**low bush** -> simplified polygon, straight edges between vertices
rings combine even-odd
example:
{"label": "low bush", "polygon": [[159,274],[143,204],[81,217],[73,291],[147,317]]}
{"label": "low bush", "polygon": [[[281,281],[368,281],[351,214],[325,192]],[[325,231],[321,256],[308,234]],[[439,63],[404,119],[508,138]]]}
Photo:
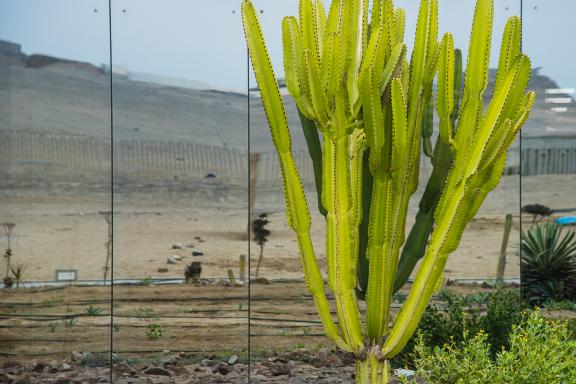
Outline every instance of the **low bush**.
{"label": "low bush", "polygon": [[568,330],[567,323],[547,320],[537,311],[525,313],[522,322],[514,326],[509,336],[509,348],[501,350],[493,359],[491,355],[492,346],[489,341],[489,335],[482,330],[471,337],[472,333],[465,332],[463,342],[452,341],[442,346],[431,346],[427,344],[424,336],[421,332],[414,349],[415,364],[418,368],[418,375],[431,383],[444,384],[474,384],[478,383],[505,384],[561,384],[576,383],[576,340]]}
{"label": "low bush", "polygon": [[[419,326],[418,332],[424,343],[432,348],[447,344],[464,342],[468,333],[474,335],[483,331],[490,346],[490,356],[495,357],[498,352],[509,346],[508,336],[513,326],[521,321],[521,303],[519,290],[503,287],[499,287],[494,291],[464,296],[458,295],[448,290],[442,290],[437,297],[445,302],[443,306],[431,304],[427,307]],[[392,362],[393,367],[415,368],[413,354],[417,339],[415,336],[405,348]]]}

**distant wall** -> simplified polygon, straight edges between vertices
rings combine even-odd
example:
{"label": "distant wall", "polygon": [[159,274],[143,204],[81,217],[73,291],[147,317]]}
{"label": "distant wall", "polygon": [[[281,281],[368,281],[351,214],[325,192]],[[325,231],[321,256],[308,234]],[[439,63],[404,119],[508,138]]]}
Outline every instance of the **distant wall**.
{"label": "distant wall", "polygon": [[[246,152],[238,149],[183,142],[168,142],[149,140],[119,140],[114,143],[114,176],[120,179],[187,179],[202,178],[211,173],[219,180],[232,183],[244,183],[248,175],[248,157]],[[4,176],[33,175],[40,175],[44,178],[73,178],[81,176],[85,178],[108,178],[112,167],[110,140],[71,136],[3,130],[0,134],[0,171]],[[524,175],[559,174],[576,173],[576,148],[542,148],[524,148],[522,152],[522,169]],[[276,183],[280,180],[280,170],[277,155],[273,150],[260,154],[257,176],[259,184]],[[306,148],[294,150],[294,158],[301,172],[302,181],[309,185],[314,183],[312,164]],[[518,174],[519,163],[518,148],[510,150],[508,164],[505,174]],[[430,161],[423,156],[421,162],[421,178],[427,178],[431,171]]]}

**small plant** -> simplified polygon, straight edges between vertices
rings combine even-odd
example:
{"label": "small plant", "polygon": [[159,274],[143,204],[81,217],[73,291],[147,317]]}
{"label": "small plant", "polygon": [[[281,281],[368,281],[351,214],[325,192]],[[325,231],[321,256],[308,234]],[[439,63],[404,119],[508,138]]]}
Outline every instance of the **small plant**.
{"label": "small plant", "polygon": [[188,283],[192,282],[196,282],[200,280],[201,276],[202,269],[201,262],[193,262],[186,268],[185,273],[185,281]]}
{"label": "small plant", "polygon": [[[6,272],[5,277],[8,278],[10,273],[11,267],[11,255],[12,257],[11,240],[16,223],[7,222],[3,223],[4,235],[6,236],[7,242],[7,247],[4,256],[6,260]],[[8,287],[6,284],[4,286]]]}
{"label": "small plant", "polygon": [[16,288],[19,289],[23,284],[23,276],[26,269],[26,266],[23,264],[16,264],[18,265],[10,266],[10,269],[14,278],[14,280],[16,284]]}
{"label": "small plant", "polygon": [[[519,289],[510,289],[499,285],[496,291],[488,292],[483,292],[465,296],[458,295],[446,289],[442,289],[440,298],[444,301],[443,305],[430,304],[426,309],[418,329],[418,333],[426,345],[431,348],[438,347],[454,342],[459,343],[466,339],[466,334],[475,334],[481,331],[485,333],[491,348],[490,353],[493,357],[504,348],[508,348],[509,344],[508,336],[514,325],[519,324],[521,320],[521,305]],[[413,353],[417,338],[412,338],[403,352],[398,355],[392,363],[396,366],[414,368]]]}
{"label": "small plant", "polygon": [[114,323],[113,326],[113,331],[115,332],[119,332],[121,328],[119,324],[118,323]]}
{"label": "small plant", "polygon": [[488,383],[495,384],[564,384],[576,382],[576,367],[573,360],[576,355],[576,341],[569,331],[566,323],[547,320],[537,311],[525,314],[523,321],[514,327],[509,335],[510,347],[497,353],[494,360],[491,356],[491,346],[485,332],[471,333],[461,342],[450,342],[443,346],[433,348],[427,345],[423,337],[419,337],[415,352],[416,364],[418,368],[418,374],[428,382],[442,384],[463,383],[480,384]]}
{"label": "small plant", "polygon": [[281,336],[289,336],[290,334],[288,329],[286,328],[284,328],[280,330]]}
{"label": "small plant", "polygon": [[3,283],[5,288],[11,288],[14,284],[14,279],[12,277],[8,276],[3,278]]}
{"label": "small plant", "polygon": [[155,323],[151,323],[146,326],[146,333],[145,331],[146,337],[150,340],[156,340],[160,338],[164,335],[164,328],[159,324]]}
{"label": "small plant", "polygon": [[393,296],[393,301],[398,303],[401,304],[405,302],[407,297],[408,296],[404,293],[400,292],[396,292]]}
{"label": "small plant", "polygon": [[155,313],[154,309],[149,307],[144,307],[146,308],[139,308],[134,310],[133,312],[136,317],[149,318],[159,318],[158,314]]}
{"label": "small plant", "polygon": [[523,294],[528,302],[532,304],[541,304],[550,300],[558,301],[567,300],[576,300],[576,232],[572,230],[565,230],[560,226],[554,223],[544,222],[532,226],[521,235],[522,279]]}
{"label": "small plant", "polygon": [[108,274],[110,270],[110,263],[112,259],[112,243],[113,235],[112,230],[113,232],[112,223],[112,211],[101,211],[100,214],[104,219],[107,225],[107,239],[105,244],[106,252],[106,257],[105,262],[103,268],[103,279],[106,283]]}
{"label": "small plant", "polygon": [[85,309],[85,314],[88,316],[98,316],[102,314],[103,310],[103,308],[99,307],[93,307],[91,304],[89,307]]}
{"label": "small plant", "polygon": [[255,278],[259,278],[259,272],[263,257],[264,246],[272,232],[265,227],[269,224],[269,220],[267,220],[267,213],[261,213],[259,217],[252,222],[252,226],[253,238],[255,242],[259,245],[260,251],[255,274]]}
{"label": "small plant", "polygon": [[72,328],[77,325],[78,321],[77,318],[73,317],[72,317],[67,320],[64,321],[64,326],[67,328]]}
{"label": "small plant", "polygon": [[52,323],[49,325],[50,331],[51,333],[55,333],[57,328],[57,324],[56,323]]}
{"label": "small plant", "polygon": [[138,285],[145,286],[149,286],[153,285],[153,281],[152,277],[148,276],[144,278],[139,280]]}
{"label": "small plant", "polygon": [[543,218],[551,216],[553,212],[553,210],[546,206],[539,204],[529,204],[531,205],[526,205],[520,210],[524,213],[530,214],[533,215],[533,221],[531,222],[535,223]]}
{"label": "small plant", "polygon": [[237,283],[236,279],[234,275],[234,273],[232,269],[228,269],[227,271],[228,275],[228,278],[230,285],[235,286]]}

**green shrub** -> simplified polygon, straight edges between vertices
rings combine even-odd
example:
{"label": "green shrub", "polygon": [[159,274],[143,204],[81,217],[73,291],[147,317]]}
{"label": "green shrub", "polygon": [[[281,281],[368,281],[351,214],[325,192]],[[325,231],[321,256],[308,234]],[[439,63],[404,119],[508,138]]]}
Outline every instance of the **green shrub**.
{"label": "green shrub", "polygon": [[522,260],[522,280],[523,290],[526,300],[532,304],[542,305],[546,301],[576,300],[576,230],[564,228],[554,223],[546,222],[532,226],[522,233],[521,240]]}
{"label": "green shrub", "polygon": [[150,340],[156,340],[160,338],[164,335],[164,329],[162,325],[155,323],[151,323],[146,325],[146,337]]}
{"label": "green shrub", "polygon": [[[428,306],[419,325],[418,332],[424,343],[431,348],[453,343],[460,343],[466,340],[466,334],[474,335],[483,330],[490,346],[490,355],[493,357],[504,348],[509,346],[508,336],[513,326],[521,321],[521,310],[520,293],[518,289],[512,289],[501,286],[494,291],[464,296],[458,295],[448,290],[443,290],[438,294],[438,298],[444,301],[445,305],[441,306],[432,304]],[[414,368],[413,351],[418,338],[414,337],[402,352],[392,362],[393,366]]]}
{"label": "green shrub", "polygon": [[426,344],[424,337],[420,336],[415,347],[414,356],[419,375],[429,382],[440,384],[473,384],[477,383],[506,384],[561,384],[576,383],[576,340],[571,335],[565,322],[556,322],[543,318],[538,310],[526,314],[520,324],[515,326],[509,336],[509,349],[500,351],[493,360],[490,353],[491,349],[487,334],[481,331],[469,339],[465,333],[465,340],[461,342],[452,342],[440,347],[432,347]]}

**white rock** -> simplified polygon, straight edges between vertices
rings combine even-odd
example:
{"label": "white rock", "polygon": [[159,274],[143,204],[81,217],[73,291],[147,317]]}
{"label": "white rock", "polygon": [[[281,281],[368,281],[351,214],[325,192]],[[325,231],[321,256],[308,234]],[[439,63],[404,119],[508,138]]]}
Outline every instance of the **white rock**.
{"label": "white rock", "polygon": [[407,369],[406,369],[399,368],[394,370],[394,375],[398,377],[412,378],[415,374],[415,371]]}
{"label": "white rock", "polygon": [[166,262],[168,263],[166,264],[177,264],[178,260],[173,257],[175,256],[170,256],[171,257],[168,257]]}

